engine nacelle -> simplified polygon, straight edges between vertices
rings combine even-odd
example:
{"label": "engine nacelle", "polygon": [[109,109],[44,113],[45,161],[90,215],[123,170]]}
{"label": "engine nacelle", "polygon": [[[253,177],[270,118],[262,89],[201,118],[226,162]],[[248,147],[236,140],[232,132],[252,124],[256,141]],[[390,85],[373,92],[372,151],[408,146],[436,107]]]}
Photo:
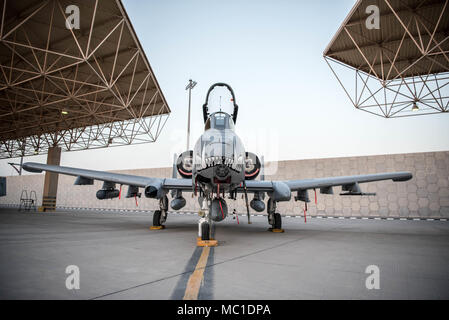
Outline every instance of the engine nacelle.
{"label": "engine nacelle", "polygon": [[184,152],[178,157],[176,165],[178,172],[181,176],[182,177],[186,179],[192,178],[193,160],[193,152],[194,151],[190,150]]}
{"label": "engine nacelle", "polygon": [[216,222],[219,222],[225,219],[228,213],[228,210],[226,202],[223,198],[215,198],[214,200],[213,198],[211,205],[209,209],[210,211],[209,213],[212,220]]}
{"label": "engine nacelle", "polygon": [[257,178],[260,173],[261,167],[261,163],[257,155],[253,153],[249,152],[246,152],[245,167],[245,180],[253,180]]}
{"label": "engine nacelle", "polygon": [[162,182],[158,181],[147,185],[145,188],[144,193],[145,197],[155,199],[160,199],[165,196],[165,193],[162,187]]}
{"label": "engine nacelle", "polygon": [[291,191],[288,185],[284,182],[280,181],[277,181],[272,183],[273,187],[273,191],[268,193],[269,197],[274,201],[277,202],[286,201],[290,201],[291,197]]}
{"label": "engine nacelle", "polygon": [[111,199],[119,197],[120,193],[120,191],[116,189],[101,189],[97,191],[96,195],[97,199],[102,200],[107,199]]}

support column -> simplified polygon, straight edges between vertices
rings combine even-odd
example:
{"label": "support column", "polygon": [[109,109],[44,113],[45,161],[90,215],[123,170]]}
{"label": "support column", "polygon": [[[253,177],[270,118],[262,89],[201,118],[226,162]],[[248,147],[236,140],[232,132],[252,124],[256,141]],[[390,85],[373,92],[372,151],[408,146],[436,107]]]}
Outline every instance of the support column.
{"label": "support column", "polygon": [[[42,207],[41,211],[54,211],[56,207],[56,200],[58,184],[58,179],[59,175],[56,173],[46,172],[45,175],[43,194]],[[47,164],[52,165],[59,165],[61,156],[61,147],[52,147],[48,149]]]}

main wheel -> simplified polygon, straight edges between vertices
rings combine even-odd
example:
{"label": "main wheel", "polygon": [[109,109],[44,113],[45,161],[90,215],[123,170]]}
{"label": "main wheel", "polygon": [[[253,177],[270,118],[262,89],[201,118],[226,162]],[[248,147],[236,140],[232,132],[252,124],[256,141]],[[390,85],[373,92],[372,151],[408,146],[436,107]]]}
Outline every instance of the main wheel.
{"label": "main wheel", "polygon": [[162,212],[160,210],[156,210],[155,212],[154,210],[153,219],[153,226],[161,226],[161,221],[160,223],[161,217]]}
{"label": "main wheel", "polygon": [[201,224],[201,240],[210,240],[209,234],[210,230],[210,226],[209,223],[205,222]]}
{"label": "main wheel", "polygon": [[274,226],[274,214],[268,214],[268,224],[272,226]]}
{"label": "main wheel", "polygon": [[282,222],[281,215],[279,213],[275,213],[274,216],[274,221],[273,228],[276,229],[281,229],[282,227]]}

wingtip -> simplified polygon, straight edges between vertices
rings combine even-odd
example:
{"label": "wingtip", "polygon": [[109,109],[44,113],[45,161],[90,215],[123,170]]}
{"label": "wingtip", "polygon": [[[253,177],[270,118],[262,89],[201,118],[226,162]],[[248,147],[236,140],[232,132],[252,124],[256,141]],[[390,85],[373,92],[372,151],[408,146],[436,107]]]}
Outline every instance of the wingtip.
{"label": "wingtip", "polygon": [[43,170],[35,168],[34,166],[33,168],[33,164],[36,164],[31,162],[25,162],[27,163],[23,163],[22,168],[27,171],[29,172],[36,173],[42,173],[43,171]]}
{"label": "wingtip", "polygon": [[403,172],[402,174],[401,172],[399,176],[398,174],[398,177],[393,178],[393,181],[396,182],[402,182],[411,180],[413,178],[413,174],[410,172]]}

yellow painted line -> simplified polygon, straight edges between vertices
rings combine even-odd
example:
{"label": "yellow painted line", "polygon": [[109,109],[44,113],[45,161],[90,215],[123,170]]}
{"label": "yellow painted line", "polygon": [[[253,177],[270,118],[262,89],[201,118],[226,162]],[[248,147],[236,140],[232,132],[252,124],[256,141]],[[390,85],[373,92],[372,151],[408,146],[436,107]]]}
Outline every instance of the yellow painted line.
{"label": "yellow painted line", "polygon": [[194,271],[190,277],[187,284],[185,294],[183,300],[197,300],[199,292],[203,278],[205,269],[210,251],[210,247],[204,247],[202,253],[196,266]]}

